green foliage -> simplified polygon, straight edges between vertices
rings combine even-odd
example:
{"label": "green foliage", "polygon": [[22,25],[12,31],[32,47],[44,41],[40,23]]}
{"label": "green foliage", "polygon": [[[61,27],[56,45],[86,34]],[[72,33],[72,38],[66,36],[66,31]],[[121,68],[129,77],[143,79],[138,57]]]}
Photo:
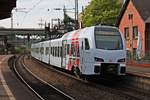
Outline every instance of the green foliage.
{"label": "green foliage", "polygon": [[86,9],[84,11],[82,18],[84,27],[95,25],[101,24],[110,25],[114,25],[117,17],[119,13],[121,8],[121,4],[120,0],[92,0],[90,5],[86,7]]}
{"label": "green foliage", "polygon": [[26,48],[24,47],[16,47],[15,50],[16,55],[17,54],[21,54],[25,52]]}
{"label": "green foliage", "polygon": [[0,54],[4,54],[5,51],[4,48],[0,48]]}

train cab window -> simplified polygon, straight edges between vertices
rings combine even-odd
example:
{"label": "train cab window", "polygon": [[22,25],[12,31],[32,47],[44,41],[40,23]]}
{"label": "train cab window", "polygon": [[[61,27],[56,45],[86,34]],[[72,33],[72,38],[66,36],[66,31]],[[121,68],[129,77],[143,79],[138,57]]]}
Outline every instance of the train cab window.
{"label": "train cab window", "polygon": [[89,42],[87,38],[85,38],[85,50],[89,50],[90,49]]}

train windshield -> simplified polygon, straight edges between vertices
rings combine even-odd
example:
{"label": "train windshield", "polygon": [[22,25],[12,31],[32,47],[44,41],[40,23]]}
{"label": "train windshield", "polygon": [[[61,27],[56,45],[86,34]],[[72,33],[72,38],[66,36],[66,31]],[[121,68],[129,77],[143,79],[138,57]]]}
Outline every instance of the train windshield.
{"label": "train windshield", "polygon": [[95,37],[96,47],[97,49],[112,50],[119,50],[123,49],[123,45],[122,40],[120,33],[117,29],[111,28],[106,28],[102,27],[104,28],[96,27],[95,30]]}

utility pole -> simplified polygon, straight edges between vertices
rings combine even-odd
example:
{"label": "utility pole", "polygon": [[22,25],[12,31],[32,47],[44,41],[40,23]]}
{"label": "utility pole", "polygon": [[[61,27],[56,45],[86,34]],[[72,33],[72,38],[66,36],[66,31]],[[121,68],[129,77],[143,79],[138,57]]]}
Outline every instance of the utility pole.
{"label": "utility pole", "polygon": [[77,30],[78,26],[78,18],[79,20],[78,13],[78,0],[75,0],[75,27]]}
{"label": "utility pole", "polygon": [[44,20],[42,18],[38,21],[41,21],[37,24],[40,26],[41,29],[45,24],[43,22]]}
{"label": "utility pole", "polygon": [[13,29],[13,13],[11,11],[11,29]]}

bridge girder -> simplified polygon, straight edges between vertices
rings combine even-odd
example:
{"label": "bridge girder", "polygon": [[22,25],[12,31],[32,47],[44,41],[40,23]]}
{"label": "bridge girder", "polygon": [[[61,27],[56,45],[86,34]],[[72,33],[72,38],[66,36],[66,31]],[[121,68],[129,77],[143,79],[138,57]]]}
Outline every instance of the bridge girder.
{"label": "bridge girder", "polygon": [[6,35],[6,36],[9,35],[30,35],[28,34],[33,35],[45,35],[46,34],[44,29],[16,29],[6,28],[8,29],[4,28],[2,29],[0,29],[0,36],[3,35],[3,36]]}

